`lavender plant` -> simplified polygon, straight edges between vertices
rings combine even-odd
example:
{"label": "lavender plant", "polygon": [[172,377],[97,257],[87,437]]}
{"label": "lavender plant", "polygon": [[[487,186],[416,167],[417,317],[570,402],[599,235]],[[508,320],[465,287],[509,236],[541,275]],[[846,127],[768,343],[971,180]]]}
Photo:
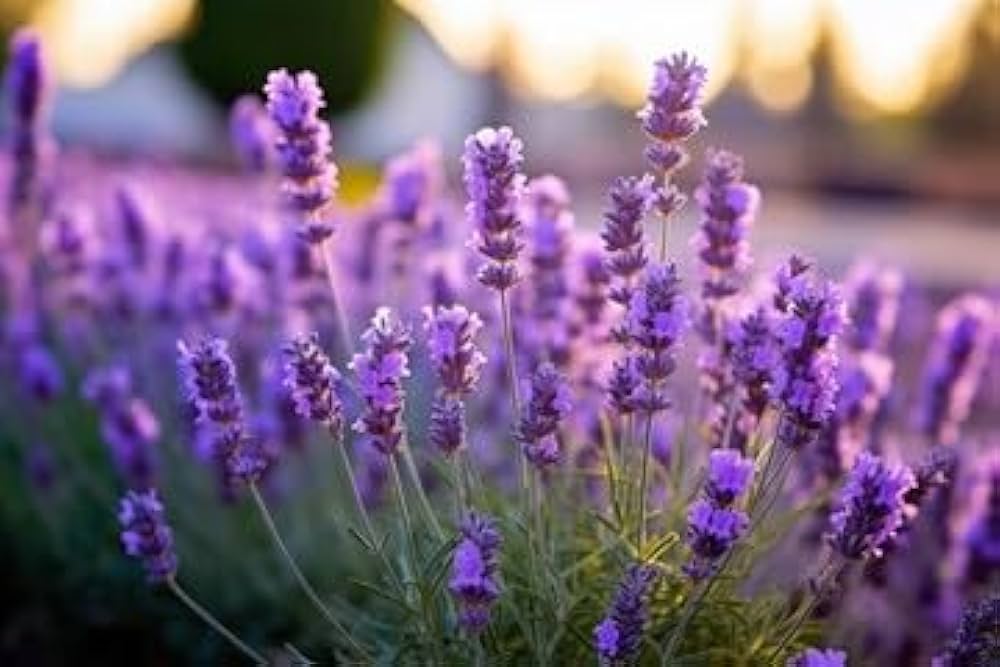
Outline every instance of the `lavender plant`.
{"label": "lavender plant", "polygon": [[[181,661],[216,664],[238,658],[258,664],[672,664],[817,666],[939,660],[947,666],[993,657],[988,592],[998,584],[997,465],[977,442],[996,443],[996,426],[976,411],[995,354],[998,304],[986,294],[960,296],[943,310],[916,404],[911,406],[893,347],[901,281],[891,269],[855,268],[844,291],[795,254],[779,266],[765,289],[750,292],[750,236],[761,200],[735,153],[710,150],[694,198],[700,210],[693,276],[668,243],[668,221],[685,200],[675,173],[692,155],[707,70],[684,53],[658,61],[640,121],[650,173],[613,180],[599,235],[577,227],[569,184],[552,175],[527,178],[521,141],[508,126],[471,133],[462,153],[464,198],[445,187],[447,156],[423,142],[389,161],[370,199],[351,208],[340,202],[322,90],[312,73],[275,70],[266,79],[266,101],[242,97],[231,111],[231,133],[240,173],[171,172],[78,162],[66,155],[50,170],[44,50],[35,35],[17,33],[8,78],[12,147],[3,164],[11,205],[0,254],[5,281],[0,361],[6,374],[0,424],[0,516],[21,569],[39,567],[69,607],[101,590],[102,618],[148,618],[153,635]],[[900,582],[919,579],[925,602],[874,623],[856,607],[891,609]],[[659,252],[653,253],[647,218],[661,217]],[[162,590],[193,612],[187,623]],[[151,591],[137,594],[142,569]],[[222,641],[204,641],[203,624]],[[179,378],[165,371],[177,356]]]}

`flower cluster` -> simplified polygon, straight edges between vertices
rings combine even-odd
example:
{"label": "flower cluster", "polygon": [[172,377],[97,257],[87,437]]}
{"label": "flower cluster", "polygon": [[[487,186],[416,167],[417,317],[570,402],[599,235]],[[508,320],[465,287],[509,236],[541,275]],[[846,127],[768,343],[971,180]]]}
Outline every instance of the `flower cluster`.
{"label": "flower cluster", "polygon": [[1000,641],[997,628],[1000,627],[1000,596],[994,595],[971,603],[964,609],[959,626],[951,640],[947,644],[943,653],[934,660],[933,667],[957,667],[987,665],[995,664],[1000,658]]}
{"label": "flower cluster", "polygon": [[832,649],[825,649],[809,648],[802,652],[792,657],[786,662],[786,667],[846,667],[847,663],[847,656],[845,652]]}
{"label": "flower cluster", "polygon": [[707,123],[699,105],[707,75],[707,69],[687,53],[681,52],[655,62],[653,78],[648,90],[646,104],[639,113],[641,124],[651,141],[646,150],[646,158],[654,168],[662,172],[671,172],[682,166],[687,159],[687,154],[681,143],[691,137]]}
{"label": "flower cluster", "polygon": [[319,345],[317,332],[307,334],[300,334],[285,345],[283,349],[285,360],[283,383],[293,402],[296,412],[301,418],[319,423],[333,433],[340,433],[343,421],[343,409],[337,390],[341,377]]}
{"label": "flower cluster", "polygon": [[462,521],[460,527],[461,539],[453,552],[451,576],[447,587],[459,606],[459,624],[470,633],[480,633],[489,622],[492,607],[501,594],[502,588],[499,571],[499,554],[502,544],[502,537],[492,518],[471,511]]}
{"label": "flower cluster", "polygon": [[332,151],[330,126],[318,116],[325,102],[315,74],[306,70],[293,75],[284,68],[268,73],[264,91],[267,98],[267,110],[278,131],[275,146],[279,167],[285,179],[284,192],[289,206],[299,217],[298,231],[304,239],[312,243],[322,242],[333,233],[333,226],[323,213],[332,200],[338,187],[336,166],[329,160]]}
{"label": "flower cluster", "polygon": [[652,265],[646,270],[641,283],[630,299],[626,320],[626,330],[630,341],[636,349],[635,368],[641,382],[634,396],[635,404],[643,412],[654,413],[666,409],[670,404],[663,386],[664,382],[673,372],[676,366],[676,352],[679,341],[688,324],[687,304],[680,291],[680,281],[674,264]]}
{"label": "flower cluster", "polygon": [[658,571],[652,566],[643,564],[632,564],[627,569],[620,583],[605,616],[595,627],[593,633],[594,646],[602,665],[621,664],[631,663],[639,656],[646,627],[649,622],[649,598],[659,577]]}
{"label": "flower cluster", "polygon": [[692,504],[688,512],[686,538],[693,557],[684,567],[684,571],[694,579],[699,580],[712,574],[720,560],[746,531],[749,524],[748,515],[732,505],[748,490],[753,474],[754,466],[752,461],[741,456],[735,449],[715,449],[710,452],[708,474],[703,490],[703,497]]}
{"label": "flower cluster", "polygon": [[508,126],[497,129],[483,128],[466,139],[463,157],[464,181],[469,202],[465,211],[476,230],[473,241],[478,252],[486,258],[486,262],[479,270],[477,277],[483,285],[499,291],[507,290],[520,280],[517,261],[523,246],[521,236],[523,226],[520,209],[526,179],[521,172],[523,160],[523,144]]}
{"label": "flower cluster", "polygon": [[781,405],[783,412],[781,439],[786,446],[798,449],[811,442],[833,412],[838,388],[837,377],[838,359],[836,346],[837,338],[845,323],[843,301],[836,286],[828,282],[816,283],[809,274],[810,264],[793,255],[779,270],[776,280],[775,306],[781,314],[776,331],[782,362],[774,368],[771,394]]}
{"label": "flower cluster", "polygon": [[151,582],[158,583],[172,578],[177,571],[178,561],[174,547],[172,531],[167,523],[163,506],[155,489],[143,491],[129,491],[121,500],[118,518],[121,526],[121,542],[126,554],[134,558],[141,560]]}
{"label": "flower cluster", "polygon": [[907,511],[906,495],[916,485],[913,473],[906,467],[890,467],[878,457],[863,451],[857,458],[838,496],[835,508],[830,517],[830,532],[826,538],[835,551],[846,559],[861,559],[880,556],[883,547],[902,525]]}
{"label": "flower cluster", "polygon": [[451,454],[463,445],[465,433],[465,400],[477,386],[486,357],[475,345],[475,338],[483,324],[478,315],[459,305],[449,307],[425,308],[424,313],[430,361],[439,383],[432,409],[428,435],[429,440],[443,453]]}
{"label": "flower cluster", "polygon": [[608,254],[607,267],[615,281],[609,293],[610,299],[626,307],[631,299],[636,280],[648,263],[648,251],[642,224],[651,207],[653,200],[652,177],[646,176],[640,178],[617,178],[608,192],[610,205],[604,214],[605,224],[601,235],[605,250]]}
{"label": "flower cluster", "polygon": [[924,385],[918,424],[922,432],[935,443],[952,443],[957,439],[960,427],[967,417],[989,353],[997,327],[994,306],[985,298],[969,295],[952,302],[939,314],[937,327],[938,331],[924,376]]}
{"label": "flower cluster", "polygon": [[562,454],[558,436],[559,425],[568,415],[572,407],[570,392],[565,379],[551,362],[540,363],[531,375],[526,387],[525,404],[516,429],[516,436],[523,449],[524,454],[532,464],[539,468],[544,468],[560,461]]}
{"label": "flower cluster", "polygon": [[374,446],[385,455],[393,454],[403,440],[402,417],[405,399],[403,385],[403,379],[409,376],[408,351],[412,341],[409,330],[392,313],[388,308],[380,308],[375,313],[368,328],[361,337],[365,347],[364,351],[355,355],[350,365],[357,377],[359,391],[364,403],[362,415],[353,424],[354,430],[370,439]]}
{"label": "flower cluster", "polygon": [[754,310],[727,329],[727,337],[734,377],[740,397],[740,411],[735,420],[730,445],[740,450],[744,450],[771,402],[774,379],[781,361],[781,353],[774,332],[774,321],[769,311],[762,307]]}

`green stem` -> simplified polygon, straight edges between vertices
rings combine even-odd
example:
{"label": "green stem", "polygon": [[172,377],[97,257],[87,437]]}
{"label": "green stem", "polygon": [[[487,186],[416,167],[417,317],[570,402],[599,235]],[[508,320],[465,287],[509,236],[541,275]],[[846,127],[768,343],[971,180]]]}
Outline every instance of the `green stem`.
{"label": "green stem", "polygon": [[671,658],[679,645],[689,624],[694,617],[701,602],[707,595],[710,590],[712,579],[702,582],[698,592],[694,597],[688,599],[686,603],[681,617],[676,627],[671,634],[669,641],[664,649],[661,659],[661,667],[667,667],[670,663]]}
{"label": "green stem", "polygon": [[647,527],[646,515],[647,513],[647,495],[648,473],[652,436],[653,414],[651,411],[647,417],[644,439],[641,467],[639,493],[639,514],[638,551],[641,558],[643,549],[645,542]]}
{"label": "green stem", "polygon": [[268,665],[267,661],[263,656],[240,639],[222,623],[196,601],[179,585],[174,577],[170,577],[165,582],[172,593],[194,613],[219,634],[226,639],[236,648],[258,665]]}
{"label": "green stem", "polygon": [[434,510],[429,500],[423,487],[418,468],[409,446],[407,437],[404,435],[400,448],[404,464],[415,488],[418,501],[431,526],[439,541],[445,541],[446,537]]}
{"label": "green stem", "polygon": [[249,487],[252,496],[271,537],[300,587],[313,605],[330,624],[342,635],[353,650],[366,659],[371,659],[368,654],[354,639],[348,631],[336,618],[332,612],[323,602],[298,565],[277,529],[274,519],[256,485],[252,482]]}
{"label": "green stem", "polygon": [[337,344],[338,360],[345,365],[351,360],[351,344],[352,339],[349,324],[342,304],[338,296],[336,286],[336,271],[333,263],[332,242],[328,239],[318,246],[318,250],[322,257],[326,275],[330,290],[334,309],[335,325],[338,340]]}

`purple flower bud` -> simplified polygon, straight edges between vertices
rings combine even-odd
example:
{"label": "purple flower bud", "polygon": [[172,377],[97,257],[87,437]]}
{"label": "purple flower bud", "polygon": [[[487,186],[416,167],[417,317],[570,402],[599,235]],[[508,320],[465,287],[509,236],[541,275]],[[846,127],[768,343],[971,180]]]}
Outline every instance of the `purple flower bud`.
{"label": "purple flower bud", "polygon": [[243,407],[236,376],[236,369],[228,350],[227,342],[219,338],[206,338],[191,347],[182,341],[178,341],[179,361],[179,370],[187,400],[195,407],[197,420],[225,426],[239,421],[243,418]]}
{"label": "purple flower bud", "polygon": [[483,326],[479,316],[460,305],[450,307],[424,308],[425,321],[424,328],[427,334],[427,342],[432,368],[437,375],[441,391],[451,398],[464,398],[472,393],[479,381],[486,358],[475,344],[475,337]]}
{"label": "purple flower bud", "polygon": [[18,352],[18,367],[20,383],[26,394],[34,400],[43,403],[51,402],[62,393],[64,386],[64,376],[58,362],[49,349],[40,343],[30,343]]}
{"label": "purple flower bud", "polygon": [[970,602],[963,611],[960,624],[955,634],[947,643],[942,653],[934,662],[934,667],[973,667],[981,665],[995,665],[998,657],[997,628],[1000,624],[1000,595],[993,594],[980,600]]}
{"label": "purple flower bud", "polygon": [[435,205],[442,189],[444,178],[440,147],[434,141],[424,140],[418,142],[409,150],[390,159],[385,167],[381,190],[379,196],[388,216],[393,220],[413,228],[426,229],[432,221]]}
{"label": "purple flower bud", "polygon": [[321,424],[332,432],[339,433],[342,426],[343,415],[342,405],[336,389],[341,377],[318,344],[318,334],[301,334],[284,346],[283,351],[285,360],[283,384],[294,403],[296,413],[303,419],[314,421]]}
{"label": "purple flower bud", "polygon": [[608,192],[609,207],[604,214],[605,224],[601,236],[608,256],[607,265],[611,274],[617,279],[610,293],[610,298],[620,304],[627,305],[630,301],[635,279],[648,263],[647,247],[644,233],[643,220],[648,214],[653,202],[652,177],[647,175],[641,178],[617,178]]}
{"label": "purple flower bud", "polygon": [[595,247],[585,247],[576,255],[578,275],[574,282],[578,286],[574,296],[574,300],[585,323],[590,326],[596,326],[602,322],[608,298],[608,287],[611,281],[611,275],[606,265],[601,250]]}
{"label": "purple flower bud", "polygon": [[9,42],[9,62],[6,74],[5,85],[12,115],[16,123],[22,126],[32,126],[38,123],[48,103],[52,85],[51,77],[39,36],[31,29],[21,29],[14,33]]}
{"label": "purple flower bud", "polygon": [[741,157],[726,151],[710,151],[703,182],[694,194],[703,215],[699,230],[691,242],[701,261],[703,298],[710,301],[731,296],[739,290],[744,275],[751,263],[748,236],[753,224],[760,198],[757,188],[743,182],[743,166]]}
{"label": "purple flower bud", "polygon": [[459,606],[459,624],[470,633],[477,633],[483,630],[489,622],[492,607],[502,592],[499,569],[499,552],[502,545],[502,538],[492,518],[471,511],[462,521],[460,526],[461,538],[453,553],[449,590]]}
{"label": "purple flower bud", "polygon": [[688,158],[680,143],[690,138],[706,124],[700,105],[702,90],[707,79],[707,70],[694,58],[682,52],[657,61],[654,65],[653,78],[648,90],[646,104],[638,114],[642,127],[652,141],[646,150],[646,158],[656,170],[668,173],[682,167]]}
{"label": "purple flower bud", "polygon": [[543,323],[550,325],[556,322],[562,313],[562,306],[569,293],[566,263],[570,250],[575,222],[570,207],[569,195],[564,182],[551,174],[531,180],[528,184],[524,215],[528,225],[530,257],[532,267],[531,284],[533,290],[531,307],[535,317]]}
{"label": "purple flower bud", "polygon": [[631,564],[627,569],[604,618],[594,629],[594,645],[602,665],[609,664],[629,664],[638,658],[642,647],[643,636],[650,619],[649,597],[658,579],[658,571],[651,565]]}
{"label": "purple flower bud", "polygon": [[116,188],[114,195],[114,202],[119,224],[123,251],[130,266],[137,269],[143,269],[148,263],[151,247],[151,237],[157,225],[148,196],[145,192],[134,186],[123,186]]}
{"label": "purple flower bud", "polygon": [[845,652],[831,649],[825,649],[809,648],[804,651],[788,659],[786,663],[786,667],[846,667],[847,663],[847,656]]}
{"label": "purple flower bud", "polygon": [[962,583],[968,589],[988,585],[992,577],[1000,572],[1000,456],[986,457],[985,464],[976,464],[974,474],[978,474],[971,496],[959,542],[956,546],[957,572]]}
{"label": "purple flower bud", "polygon": [[558,440],[558,431],[562,422],[571,411],[572,403],[569,388],[564,377],[558,372],[553,364],[545,362],[537,367],[530,377],[525,394],[525,404],[516,428],[516,437],[521,444],[526,457],[538,468],[544,468],[557,462],[562,458]]}
{"label": "purple flower bud", "polygon": [[269,169],[274,160],[274,150],[276,129],[260,99],[255,95],[245,95],[238,98],[233,104],[230,111],[229,122],[230,141],[243,168],[252,173],[263,173]]}
{"label": "purple flower bud", "polygon": [[284,194],[290,209],[301,215],[298,227],[300,236],[311,243],[320,243],[333,234],[332,224],[324,216],[324,210],[332,200],[338,187],[337,168],[329,159],[332,152],[330,126],[318,116],[325,103],[315,74],[306,70],[292,75],[285,68],[269,72],[264,89],[267,99],[266,107],[271,119],[279,130],[275,145],[279,167],[285,178]]}
{"label": "purple flower bud", "polygon": [[155,481],[157,469],[157,459],[154,447],[160,436],[159,422],[147,402],[139,398],[130,398],[113,404],[101,413],[101,435],[110,450],[116,468],[131,488],[140,490],[150,488]]}
{"label": "purple flower bud", "polygon": [[980,381],[997,328],[995,307],[987,299],[973,295],[967,295],[952,302],[941,311],[937,321],[937,332],[924,375],[919,424],[921,431],[937,444],[951,444],[958,438],[960,427],[967,418]]}
{"label": "purple flower bud", "polygon": [[714,449],[709,456],[708,476],[705,485],[705,496],[721,508],[731,505],[737,498],[745,493],[748,488],[754,472],[754,464],[752,460],[743,457],[737,451],[729,449]]}
{"label": "purple flower bud", "polygon": [[626,354],[623,358],[615,360],[607,384],[608,404],[621,416],[632,414],[638,407],[637,402],[642,378],[639,373],[637,358],[631,354]]}
{"label": "purple flower bud", "polygon": [[350,366],[357,376],[359,391],[364,404],[362,414],[353,426],[354,430],[371,438],[374,446],[386,455],[392,454],[400,444],[403,434],[402,416],[405,400],[403,379],[410,376],[407,352],[411,343],[410,331],[393,316],[389,308],[379,308],[373,317],[370,326],[361,337],[366,350],[354,356]]}
{"label": "purple flower bud", "polygon": [[879,557],[884,546],[902,525],[907,511],[905,496],[915,485],[914,475],[907,467],[889,467],[880,458],[863,451],[857,458],[839,494],[835,508],[830,517],[831,532],[826,537],[836,552],[849,559],[862,559],[870,556]]}
{"label": "purple flower bud", "polygon": [[444,395],[440,395],[433,401],[428,429],[428,440],[444,455],[449,456],[462,447],[465,441],[465,409],[464,404],[461,400]]}
{"label": "purple flower bud", "polygon": [[108,366],[98,367],[89,371],[83,381],[81,394],[88,401],[92,403],[101,410],[110,409],[114,406],[126,400],[133,392],[131,373],[126,365],[114,364]]}
{"label": "purple flower bud", "polygon": [[862,262],[852,267],[846,280],[845,289],[849,306],[849,319],[852,325],[846,332],[846,343],[855,350],[866,350],[885,351],[895,331],[899,312],[900,299],[903,282],[902,275],[894,269],[877,267],[873,264]]}
{"label": "purple flower bud", "polygon": [[701,499],[694,502],[690,507],[687,518],[686,540],[692,552],[692,559],[682,567],[687,575],[697,580],[705,578],[713,572],[717,563],[746,531],[749,524],[748,516],[742,511],[717,506],[709,500]]}
{"label": "purple flower bud", "polygon": [[508,126],[497,129],[486,127],[466,139],[463,157],[464,180],[469,201],[466,210],[468,218],[475,228],[473,242],[478,252],[487,260],[477,274],[479,281],[488,287],[500,291],[506,290],[519,281],[517,261],[523,245],[521,240],[522,224],[519,210],[526,177],[521,173],[523,144]]}
{"label": "purple flower bud", "polygon": [[151,583],[159,583],[173,577],[177,571],[178,561],[174,548],[172,531],[167,523],[163,506],[159,500],[155,488],[145,491],[129,491],[121,500],[118,518],[122,529],[121,540],[125,553],[129,556],[141,560]]}

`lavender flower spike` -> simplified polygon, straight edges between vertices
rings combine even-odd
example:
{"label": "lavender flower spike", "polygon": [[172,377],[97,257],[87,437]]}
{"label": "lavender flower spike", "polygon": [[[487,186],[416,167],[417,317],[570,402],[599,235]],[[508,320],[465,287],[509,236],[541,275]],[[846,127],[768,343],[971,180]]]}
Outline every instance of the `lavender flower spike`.
{"label": "lavender flower spike", "polygon": [[480,282],[490,288],[503,292],[520,280],[517,261],[523,246],[521,238],[523,225],[520,216],[520,204],[525,186],[525,178],[521,171],[523,160],[522,143],[508,126],[497,129],[486,127],[466,139],[463,157],[464,181],[469,201],[466,208],[467,216],[476,229],[473,242],[477,250],[487,260],[476,275]]}
{"label": "lavender flower spike", "polygon": [[126,554],[134,558],[141,560],[151,583],[159,583],[170,579],[177,573],[178,561],[174,548],[172,531],[167,523],[163,506],[154,488],[143,492],[129,491],[121,500],[118,518],[122,528],[121,542]]}
{"label": "lavender flower spike", "polygon": [[610,205],[604,214],[605,224],[601,235],[608,258],[608,269],[615,281],[609,295],[612,300],[626,306],[631,298],[635,280],[648,263],[648,252],[642,224],[651,207],[653,199],[652,178],[648,175],[641,178],[618,178],[607,193]]}
{"label": "lavender flower spike", "polygon": [[831,649],[825,649],[809,648],[801,653],[790,658],[786,663],[786,667],[846,667],[847,663],[847,656],[845,652]]}
{"label": "lavender flower spike", "polygon": [[437,375],[442,393],[455,398],[464,398],[472,392],[478,383],[486,357],[475,344],[474,339],[482,327],[482,321],[477,314],[460,305],[424,309],[425,322],[424,326],[427,336],[431,365]]}
{"label": "lavender flower spike", "polygon": [[983,297],[968,295],[954,301],[944,308],[937,319],[938,332],[925,374],[919,421],[920,430],[936,444],[950,444],[958,438],[960,426],[968,416],[997,328],[997,316],[995,307]]}
{"label": "lavender flower spike", "polygon": [[314,333],[298,335],[282,349],[286,360],[284,368],[285,375],[283,384],[288,391],[294,404],[296,413],[302,418],[321,424],[333,433],[340,433],[343,420],[343,409],[337,391],[340,375],[318,344],[318,334]]}
{"label": "lavender flower spike", "polygon": [[840,493],[834,510],[830,518],[831,531],[826,537],[835,551],[847,559],[861,559],[880,555],[883,547],[903,524],[907,509],[905,496],[915,485],[914,475],[907,467],[889,467],[880,458],[863,451],[857,458]]}
{"label": "lavender flower spike", "polygon": [[995,665],[1000,658],[1000,646],[997,636],[1000,625],[1000,595],[994,595],[969,603],[963,611],[960,624],[955,634],[947,644],[942,654],[933,660],[932,667],[957,667]]}
{"label": "lavender flower spike", "polygon": [[332,200],[338,186],[336,166],[331,162],[331,132],[328,124],[318,116],[325,103],[316,75],[307,70],[292,75],[285,68],[269,72],[264,89],[267,99],[266,109],[279,132],[275,145],[279,167],[285,178],[284,191],[289,207],[300,216],[299,233],[306,240],[314,244],[320,243],[333,234],[333,227],[323,214]]}
{"label": "lavender flower spike", "polygon": [[394,317],[389,309],[384,307],[378,309],[372,319],[370,326],[361,337],[365,347],[364,352],[354,355],[350,367],[357,376],[360,393],[364,403],[362,415],[353,423],[354,430],[371,438],[373,445],[385,455],[393,454],[401,442],[403,434],[401,421],[405,400],[402,380],[409,376],[408,350],[411,344],[411,337],[408,329]]}
{"label": "lavender flower spike", "polygon": [[635,660],[641,652],[643,637],[649,618],[649,597],[658,577],[657,569],[649,565],[633,564],[626,571],[605,617],[598,623],[593,632],[595,649],[598,655],[601,665],[627,664]]}
{"label": "lavender flower spike", "polygon": [[705,486],[705,496],[720,507],[727,507],[747,491],[754,472],[754,462],[742,456],[736,450],[728,449],[717,449],[710,452],[709,459],[708,477]]}
{"label": "lavender flower spike", "polygon": [[14,171],[9,196],[11,206],[18,207],[26,204],[37,195],[37,174],[39,165],[50,146],[50,141],[46,135],[44,125],[52,87],[50,73],[38,35],[30,29],[21,29],[14,34],[9,43],[9,62],[5,79],[5,87],[10,106],[11,126],[11,152],[14,157]]}
{"label": "lavender flower spike", "polygon": [[561,458],[561,451],[558,439],[558,431],[560,424],[568,415],[572,406],[569,388],[564,377],[557,371],[553,364],[546,361],[537,367],[531,377],[527,387],[525,406],[517,426],[516,436],[523,448],[525,455],[532,464],[541,469],[558,462]]}
{"label": "lavender flower spike", "polygon": [[669,172],[681,167],[688,156],[679,143],[691,137],[706,124],[705,120],[699,105],[703,87],[707,79],[707,69],[687,53],[681,52],[655,62],[653,78],[649,87],[646,104],[638,113],[643,129],[652,141],[646,150],[647,160],[659,171]]}
{"label": "lavender flower spike", "polygon": [[683,566],[684,571],[695,580],[700,580],[712,574],[717,563],[745,533],[749,524],[747,514],[741,511],[718,506],[707,499],[700,499],[691,505],[688,513],[686,538],[688,545],[692,552],[692,559]]}
{"label": "lavender flower spike", "polygon": [[461,538],[453,554],[451,577],[448,586],[459,607],[459,624],[470,633],[477,633],[483,630],[489,622],[492,607],[502,592],[499,569],[499,552],[502,545],[502,538],[492,518],[471,511],[460,524]]}
{"label": "lavender flower spike", "polygon": [[237,99],[231,107],[229,122],[230,140],[241,165],[250,173],[264,173],[274,164],[275,127],[258,97],[254,95],[244,95]]}

